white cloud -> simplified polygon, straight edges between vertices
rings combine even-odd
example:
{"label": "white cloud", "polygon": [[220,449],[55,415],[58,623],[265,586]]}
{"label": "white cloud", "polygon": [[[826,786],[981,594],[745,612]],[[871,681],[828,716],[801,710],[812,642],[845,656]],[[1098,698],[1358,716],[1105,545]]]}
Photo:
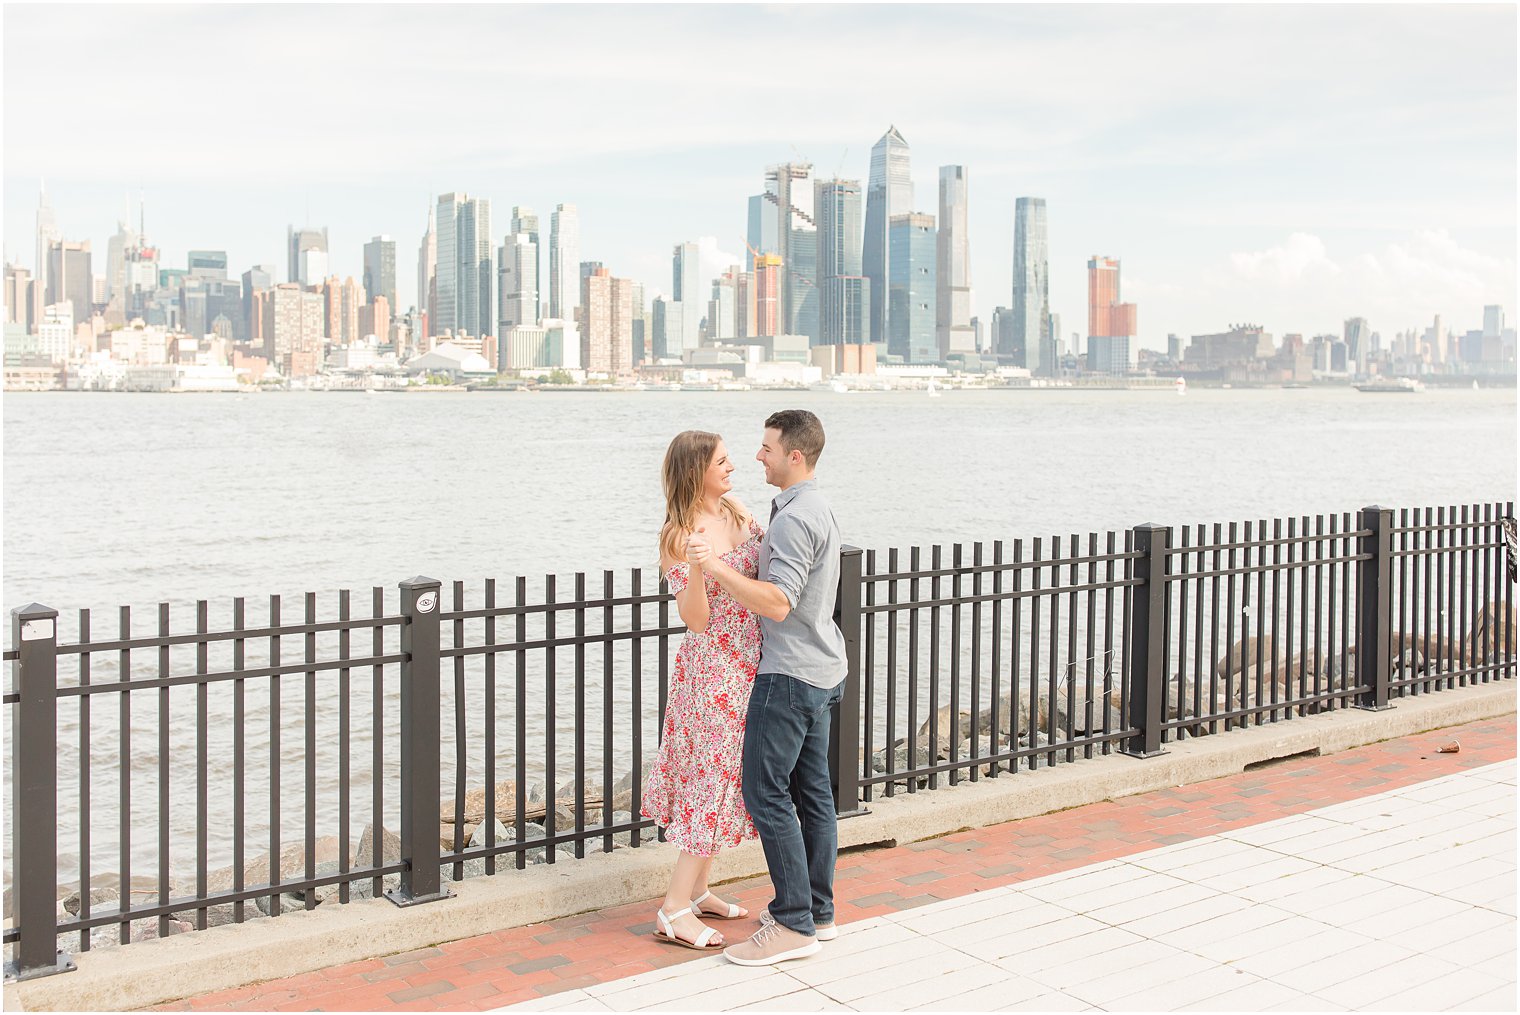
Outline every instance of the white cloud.
{"label": "white cloud", "polygon": [[1438,312],[1455,322],[1475,321],[1483,304],[1512,305],[1516,267],[1515,259],[1495,257],[1463,246],[1446,230],[1417,230],[1377,248],[1337,256],[1319,235],[1299,232],[1268,248],[1229,254],[1223,266],[1203,274],[1202,299],[1211,304],[1237,308],[1235,317],[1258,319],[1269,308],[1295,308],[1291,315],[1283,313],[1268,326],[1283,331],[1337,330],[1338,322],[1349,316],[1367,316],[1374,329],[1388,333],[1428,322]]}

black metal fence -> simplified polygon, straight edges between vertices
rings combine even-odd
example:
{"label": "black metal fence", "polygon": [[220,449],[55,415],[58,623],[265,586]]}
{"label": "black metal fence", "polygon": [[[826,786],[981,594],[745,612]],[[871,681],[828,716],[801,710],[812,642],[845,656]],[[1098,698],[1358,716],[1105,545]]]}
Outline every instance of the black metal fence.
{"label": "black metal fence", "polygon": [[[33,605],[12,610],[11,787],[13,806],[6,940],[17,976],[38,976],[70,967],[58,937],[82,950],[381,894],[404,906],[447,897],[447,881],[640,845],[658,834],[640,812],[644,765],[662,726],[671,656],[683,631],[665,586],[637,571],[526,580],[468,590],[419,577],[370,594],[367,615],[356,618],[348,591],[327,602],[307,593],[294,623],[274,596],[258,619],[241,598],[214,624],[208,602],[195,603],[193,630],[174,631],[169,605],[160,605],[152,633],[138,633],[125,606],[110,637],[99,641],[89,611],[79,611],[74,640],[61,640],[56,611]],[[1308,517],[1173,529],[1147,525],[1124,532],[885,551],[844,549],[837,611],[852,665],[832,737],[836,808],[846,815],[881,794],[913,793],[1115,752],[1148,758],[1170,741],[1350,706],[1384,708],[1392,699],[1514,676],[1513,573],[1502,528],[1512,503]],[[59,876],[75,889],[59,901]]]}

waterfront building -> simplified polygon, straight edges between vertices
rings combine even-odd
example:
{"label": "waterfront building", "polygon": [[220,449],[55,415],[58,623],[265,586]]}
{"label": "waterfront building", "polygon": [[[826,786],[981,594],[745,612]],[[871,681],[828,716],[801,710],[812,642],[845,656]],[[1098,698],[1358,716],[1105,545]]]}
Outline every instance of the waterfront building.
{"label": "waterfront building", "polygon": [[538,285],[537,270],[539,261],[536,240],[533,233],[515,232],[507,237],[499,250],[499,315],[497,336],[516,326],[536,324],[538,318]]}
{"label": "waterfront building", "polygon": [[364,245],[362,283],[365,290],[371,297],[384,297],[391,308],[397,306],[396,280],[396,243],[390,236],[382,234],[374,237]]}
{"label": "waterfront building", "polygon": [[[1193,335],[1183,357],[1184,365],[1197,370],[1214,370],[1224,367],[1248,365],[1271,357],[1274,351],[1272,338],[1260,325],[1242,324],[1232,326],[1229,332],[1205,335]],[[1326,340],[1335,341],[1334,336],[1319,336],[1314,340],[1322,347],[1328,346]],[[1315,370],[1333,369],[1328,360],[1316,363]]]}
{"label": "waterfront building", "polygon": [[580,296],[578,211],[574,204],[561,203],[551,215],[551,228],[549,258],[549,317],[568,321],[575,319]]}
{"label": "waterfront building", "polygon": [[437,258],[435,268],[434,298],[429,309],[431,333],[440,335],[464,329],[458,318],[459,303],[458,278],[458,223],[461,206],[469,199],[466,194],[451,192],[439,196],[437,200],[435,222]]}
{"label": "waterfront building", "polygon": [[47,251],[47,282],[44,293],[44,306],[60,304],[66,301],[71,304],[74,318],[79,321],[87,320],[91,314],[93,293],[92,272],[92,258],[89,241],[73,242],[59,239],[52,242]]}
{"label": "waterfront building", "polygon": [[584,329],[581,341],[582,361],[586,370],[612,377],[632,375],[632,282],[627,279],[613,277],[605,267],[595,267],[583,280],[581,298]]}
{"label": "waterfront building", "polygon": [[1015,326],[1015,315],[1010,307],[997,306],[994,311],[990,328],[992,351],[1005,364],[1022,364],[1024,360],[1024,353],[1021,341],[1021,334]]}
{"label": "waterfront building", "polygon": [[284,283],[262,293],[264,355],[287,378],[308,376],[317,372],[322,362],[325,333],[325,301],[323,292],[309,291],[297,283]]}
{"label": "waterfront building", "polygon": [[[296,229],[292,224],[287,231],[288,267],[287,281],[309,286],[319,285],[326,272],[326,255],[328,251],[328,232],[326,227]],[[317,274],[304,274],[302,255],[305,251],[320,251],[324,256],[311,262]]]}
{"label": "waterfront building", "polygon": [[498,347],[497,366],[499,371],[534,369],[551,367],[548,351],[548,330],[537,323],[515,325],[501,331],[498,336]]}
{"label": "waterfront building", "polygon": [[1089,336],[1087,345],[1086,370],[1090,373],[1108,375],[1123,375],[1131,370],[1131,341],[1130,337],[1114,336]]}
{"label": "waterfront building", "polygon": [[939,168],[939,211],[937,240],[936,335],[942,361],[952,353],[973,353],[977,351],[976,334],[971,322],[971,278],[969,260],[969,184],[966,166],[949,165]]}
{"label": "waterfront building", "polygon": [[437,256],[437,247],[435,227],[435,211],[431,203],[428,212],[428,222],[426,230],[419,244],[417,290],[414,304],[420,314],[429,313],[434,304],[434,294]]}
{"label": "waterfront building", "polygon": [[893,218],[890,224],[888,264],[891,272],[888,317],[889,334],[888,351],[908,364],[930,364],[940,362],[939,347],[935,336],[936,310],[936,271],[937,241],[934,215],[911,213]]}
{"label": "waterfront building", "polygon": [[62,364],[69,358],[74,341],[75,319],[71,306],[67,303],[46,306],[36,330],[37,337],[36,352],[53,364]]}
{"label": "waterfront building", "polygon": [[890,223],[895,217],[912,212],[913,188],[910,172],[910,148],[895,126],[890,126],[872,149],[867,193],[862,253],[864,275],[870,280],[868,333],[870,341],[880,343],[888,339],[890,267]]}
{"label": "waterfront building", "polygon": [[546,334],[546,354],[548,367],[577,370],[582,367],[580,335],[574,322],[552,318],[546,318],[541,322]]}
{"label": "waterfront building", "polygon": [[1043,198],[1021,197],[1016,200],[1013,285],[1012,296],[1014,365],[1025,367],[1035,376],[1048,372],[1055,335],[1049,333],[1049,278],[1046,203]]}

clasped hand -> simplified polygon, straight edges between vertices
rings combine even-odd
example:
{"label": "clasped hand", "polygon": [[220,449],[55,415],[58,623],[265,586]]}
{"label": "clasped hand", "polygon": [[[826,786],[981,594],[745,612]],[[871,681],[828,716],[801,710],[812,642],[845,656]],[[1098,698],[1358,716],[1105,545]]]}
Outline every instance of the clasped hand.
{"label": "clasped hand", "polygon": [[705,537],[705,527],[700,527],[689,536],[686,545],[686,554],[688,562],[695,566],[702,567],[708,564],[714,556],[711,545]]}

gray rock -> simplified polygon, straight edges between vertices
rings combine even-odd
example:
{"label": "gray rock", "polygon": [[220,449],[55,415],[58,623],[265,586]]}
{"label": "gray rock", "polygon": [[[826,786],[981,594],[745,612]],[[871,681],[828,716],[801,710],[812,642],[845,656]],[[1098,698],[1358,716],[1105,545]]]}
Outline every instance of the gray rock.
{"label": "gray rock", "polygon": [[[469,848],[479,848],[487,845],[487,832],[486,827],[483,823],[475,829],[468,842]],[[499,843],[504,841],[508,835],[507,827],[497,819],[494,823],[494,842]]]}

